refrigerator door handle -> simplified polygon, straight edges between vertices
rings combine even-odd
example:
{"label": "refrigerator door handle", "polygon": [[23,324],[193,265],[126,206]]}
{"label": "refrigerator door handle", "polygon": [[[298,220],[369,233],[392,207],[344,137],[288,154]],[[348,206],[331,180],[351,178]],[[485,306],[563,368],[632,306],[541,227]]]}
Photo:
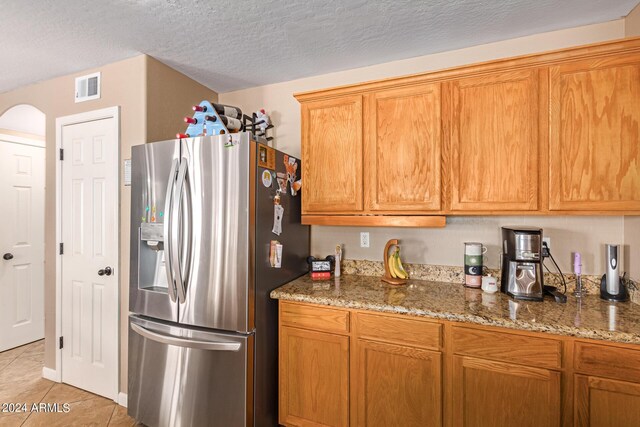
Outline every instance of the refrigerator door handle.
{"label": "refrigerator door handle", "polygon": [[185,181],[187,170],[187,159],[183,157],[180,162],[176,186],[176,192],[173,197],[171,211],[171,237],[172,255],[171,257],[172,269],[174,273],[178,300],[181,304],[185,302],[185,298],[184,279],[180,257],[180,246],[184,241],[180,232],[180,224],[179,217],[182,207],[182,203],[185,187]]}
{"label": "refrigerator door handle", "polygon": [[185,248],[186,252],[184,255],[184,263],[180,262],[184,267],[183,278],[178,293],[182,295],[182,302],[186,301],[186,291],[191,274],[191,265],[193,236],[193,210],[191,184],[189,177],[187,173],[188,169],[185,169],[184,195],[186,211],[186,214],[183,218],[184,228],[181,228],[181,232],[186,230],[186,236],[181,235],[180,240],[187,243]]}
{"label": "refrigerator door handle", "polygon": [[216,351],[231,351],[236,352],[240,350],[242,344],[238,342],[220,342],[196,340],[184,338],[181,338],[152,331],[134,323],[131,323],[131,327],[133,331],[146,338],[164,344],[188,348]]}
{"label": "refrigerator door handle", "polygon": [[171,301],[175,303],[176,299],[175,281],[172,266],[172,251],[171,234],[172,202],[175,189],[175,183],[178,166],[178,160],[174,160],[170,171],[166,193],[165,209],[164,210],[165,214],[163,227],[164,235],[164,245],[165,267],[167,275],[169,296]]}

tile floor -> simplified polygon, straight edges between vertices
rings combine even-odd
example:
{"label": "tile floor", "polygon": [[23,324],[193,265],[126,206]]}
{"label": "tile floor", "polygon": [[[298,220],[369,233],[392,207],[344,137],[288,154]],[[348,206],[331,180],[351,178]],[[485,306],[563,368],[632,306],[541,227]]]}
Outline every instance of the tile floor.
{"label": "tile floor", "polygon": [[[131,418],[127,416],[126,409],[105,398],[65,384],[52,382],[41,377],[44,357],[44,341],[42,340],[0,353],[0,427],[35,426],[57,427],[78,426],[107,426],[112,427],[137,426],[136,422]],[[70,403],[70,409],[69,413],[49,413],[41,412],[11,413],[3,412],[2,403],[26,403],[29,409],[33,403]]]}

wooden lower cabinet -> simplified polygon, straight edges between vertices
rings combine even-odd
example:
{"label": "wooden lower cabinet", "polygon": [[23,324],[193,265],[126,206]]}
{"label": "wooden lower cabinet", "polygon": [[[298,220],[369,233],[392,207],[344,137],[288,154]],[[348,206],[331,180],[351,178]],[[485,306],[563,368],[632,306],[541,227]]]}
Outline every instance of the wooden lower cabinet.
{"label": "wooden lower cabinet", "polygon": [[452,388],[453,426],[478,427],[493,427],[560,426],[561,418],[561,372],[545,369],[520,366],[509,363],[498,362],[456,355],[453,359],[453,369]]}
{"label": "wooden lower cabinet", "polygon": [[280,301],[279,422],[286,426],[393,427],[397,426],[496,427],[640,426],[640,346],[576,338],[393,314]]}
{"label": "wooden lower cabinet", "polygon": [[354,404],[352,417],[355,426],[382,427],[392,426],[417,427],[442,426],[442,384],[441,353],[407,346],[403,346],[359,339],[356,345],[355,381],[353,395]]}
{"label": "wooden lower cabinet", "polygon": [[287,327],[280,327],[279,384],[280,388],[279,421],[282,425],[303,426],[324,426],[339,427],[348,426],[349,408],[348,394],[349,390],[349,337],[327,333]]}
{"label": "wooden lower cabinet", "polygon": [[624,427],[629,426],[640,426],[640,346],[608,345],[602,342],[588,342],[579,340],[574,343],[574,400],[574,418],[576,426],[589,426],[593,427],[606,426]]}
{"label": "wooden lower cabinet", "polygon": [[640,384],[628,382],[583,375],[575,375],[575,426],[606,427],[637,427],[640,423]]}

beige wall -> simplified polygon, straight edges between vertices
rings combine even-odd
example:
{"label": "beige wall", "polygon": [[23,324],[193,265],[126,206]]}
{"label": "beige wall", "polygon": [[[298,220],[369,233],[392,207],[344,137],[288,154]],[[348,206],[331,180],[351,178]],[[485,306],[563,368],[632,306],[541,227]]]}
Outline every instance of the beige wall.
{"label": "beige wall", "polygon": [[625,256],[623,268],[628,272],[630,278],[640,282],[640,216],[636,216],[632,217],[625,217],[624,224],[624,230]]}
{"label": "beige wall", "polygon": [[[121,159],[129,158],[131,145],[146,140],[145,81],[145,56],[139,56],[95,69],[38,83],[5,93],[0,94],[0,113],[17,104],[31,104],[46,114],[46,181],[45,210],[48,214],[44,217],[45,229],[45,366],[55,369],[55,305],[56,249],[55,226],[56,222],[55,207],[55,176],[56,166],[55,143],[55,120],[59,117],[114,106],[120,106],[121,120]],[[121,222],[120,287],[123,297],[129,296],[126,288],[128,281],[128,248],[130,196],[128,187],[121,186],[121,203],[120,218]],[[74,99],[74,77],[101,70],[102,76],[101,99],[75,104]]]}
{"label": "beige wall", "polygon": [[625,35],[628,37],[636,36],[640,36],[640,3],[629,13],[625,19]]}
{"label": "beige wall", "polygon": [[[312,254],[322,256],[332,253],[337,243],[345,244],[345,257],[356,259],[382,260],[382,248],[387,239],[398,238],[402,239],[404,256],[410,262],[449,265],[462,265],[462,245],[464,241],[483,241],[489,248],[487,264],[492,267],[497,266],[500,225],[515,224],[537,225],[544,228],[544,233],[552,239],[552,250],[564,271],[571,271],[571,251],[582,252],[586,274],[600,274],[603,269],[603,244],[610,241],[624,242],[624,217],[522,217],[449,217],[446,229],[359,228],[355,227],[312,227]],[[546,33],[453,51],[403,60],[297,80],[220,94],[220,102],[239,106],[247,112],[263,107],[270,113],[275,125],[276,147],[295,155],[300,154],[300,108],[292,93],[451,67],[471,63],[568,47],[624,37],[624,19],[605,23]],[[370,231],[371,248],[359,248],[359,235],[360,231]]]}
{"label": "beige wall", "polygon": [[[500,245],[500,226],[525,225],[543,227],[544,236],[551,238],[551,252],[563,271],[572,272],[572,252],[582,253],[583,274],[604,274],[604,244],[612,242],[623,244],[624,238],[624,218],[620,216],[610,217],[581,217],[512,216],[486,217],[447,217],[447,227],[438,229],[341,227],[312,227],[311,253],[316,256],[324,256],[333,253],[336,243],[345,244],[344,257],[350,259],[362,259],[382,261],[382,252],[387,239],[398,238],[402,246],[403,260],[412,263],[463,266],[464,243],[469,241],[482,242],[488,249],[484,260],[487,267],[495,268],[499,267]],[[370,232],[370,248],[359,248],[359,234],[362,230]],[[549,262],[547,266],[553,270],[553,265]]]}
{"label": "beige wall", "polygon": [[[0,114],[16,104],[31,104],[46,114],[46,195],[45,206],[46,212],[55,213],[55,172],[56,168],[55,141],[55,118],[113,106],[120,106],[121,122],[121,138],[120,161],[131,158],[131,146],[154,140],[174,138],[176,132],[184,131],[183,116],[190,113],[190,105],[204,99],[217,100],[217,94],[152,58],[143,55],[79,73],[50,80],[0,94]],[[120,329],[121,333],[120,354],[121,359],[120,390],[126,392],[127,366],[127,332],[129,265],[130,187],[122,185],[121,179],[120,204],[120,282],[121,302]],[[56,216],[51,214],[45,217],[45,366],[55,369],[55,275],[56,245],[55,232]],[[101,99],[76,104],[73,97],[75,77],[96,71],[102,72]]]}
{"label": "beige wall", "polygon": [[147,93],[146,97],[147,105],[147,138],[149,142],[175,138],[177,132],[183,133],[186,129],[186,125],[182,119],[186,116],[191,116],[193,112],[191,106],[198,104],[204,99],[214,102],[218,102],[218,94],[159,61],[151,57],[147,57]]}

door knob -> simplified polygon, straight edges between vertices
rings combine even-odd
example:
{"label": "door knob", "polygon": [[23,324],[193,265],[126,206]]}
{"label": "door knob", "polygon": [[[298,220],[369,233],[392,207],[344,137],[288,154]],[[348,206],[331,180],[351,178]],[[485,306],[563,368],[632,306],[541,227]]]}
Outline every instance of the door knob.
{"label": "door knob", "polygon": [[98,275],[100,276],[107,275],[105,276],[109,276],[111,275],[113,271],[111,267],[108,266],[103,269],[101,269],[98,271]]}
{"label": "door knob", "polygon": [[6,260],[10,260],[14,258],[13,254],[9,253],[5,253],[3,256],[3,259]]}

